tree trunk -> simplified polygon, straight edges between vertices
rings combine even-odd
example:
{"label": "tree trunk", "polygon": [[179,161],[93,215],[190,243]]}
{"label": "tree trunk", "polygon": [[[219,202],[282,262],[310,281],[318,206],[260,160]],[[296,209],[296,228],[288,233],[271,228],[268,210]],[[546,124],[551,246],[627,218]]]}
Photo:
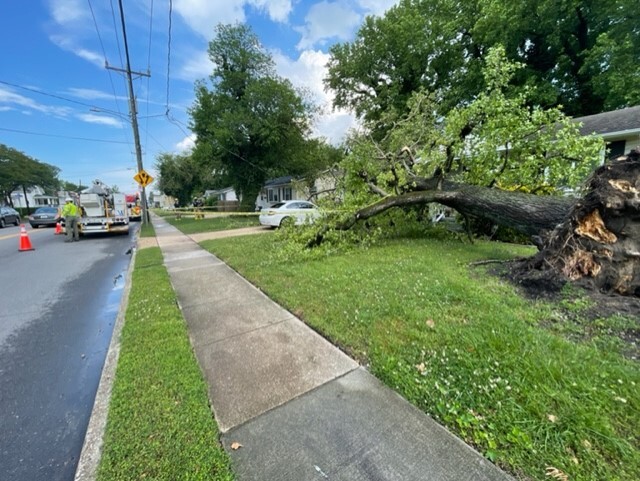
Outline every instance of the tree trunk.
{"label": "tree trunk", "polygon": [[420,205],[436,202],[453,208],[462,214],[484,218],[501,225],[510,227],[528,235],[539,236],[544,240],[541,251],[534,257],[518,267],[521,280],[529,273],[544,271],[572,281],[580,280],[584,284],[603,291],[640,297],[640,156],[636,150],[629,155],[595,170],[588,184],[587,194],[580,200],[564,197],[538,196],[450,182],[439,182],[435,179],[420,179],[415,182],[415,191],[396,196],[386,196],[376,203],[360,210],[335,227],[322,227],[314,239],[308,243],[308,247],[320,245],[328,229],[349,230],[356,222],[368,219],[393,207]]}
{"label": "tree trunk", "polygon": [[[339,230],[348,230],[357,222],[371,218],[391,208],[416,205],[423,205],[434,202],[453,208],[464,215],[480,217],[493,221],[497,224],[511,227],[527,235],[537,235],[552,230],[564,220],[575,199],[564,197],[546,197],[457,183],[445,182],[441,184],[442,190],[419,190],[396,196],[388,196],[373,204],[360,210],[333,228]],[[322,242],[324,235],[330,227],[323,227],[314,240],[309,243],[309,248],[318,245]],[[424,189],[433,184],[434,188],[436,183],[429,180],[423,180],[417,183],[417,189]]]}

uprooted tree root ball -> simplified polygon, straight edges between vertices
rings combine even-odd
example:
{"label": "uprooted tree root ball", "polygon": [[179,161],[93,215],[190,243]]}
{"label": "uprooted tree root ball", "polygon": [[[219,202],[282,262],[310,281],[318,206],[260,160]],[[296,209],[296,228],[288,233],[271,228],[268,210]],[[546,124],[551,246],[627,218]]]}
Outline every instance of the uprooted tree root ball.
{"label": "uprooted tree root ball", "polygon": [[636,150],[598,168],[593,174],[588,184],[587,194],[572,207],[565,221],[554,229],[537,255],[518,264],[515,268],[513,274],[520,284],[533,284],[544,282],[551,286],[561,285],[568,280],[597,291],[622,295],[640,297],[640,153]]}

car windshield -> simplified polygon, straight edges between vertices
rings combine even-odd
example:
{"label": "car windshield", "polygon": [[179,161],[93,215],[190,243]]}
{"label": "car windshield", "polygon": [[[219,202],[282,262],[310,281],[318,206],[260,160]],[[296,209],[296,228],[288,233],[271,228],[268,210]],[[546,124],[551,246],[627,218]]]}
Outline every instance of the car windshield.
{"label": "car windshield", "polygon": [[277,203],[271,206],[270,208],[275,209],[279,208],[285,205],[285,203],[284,202],[280,202],[278,203]]}
{"label": "car windshield", "polygon": [[38,208],[35,212],[37,214],[54,213],[58,213],[57,212],[58,209],[54,207],[40,207],[42,208]]}

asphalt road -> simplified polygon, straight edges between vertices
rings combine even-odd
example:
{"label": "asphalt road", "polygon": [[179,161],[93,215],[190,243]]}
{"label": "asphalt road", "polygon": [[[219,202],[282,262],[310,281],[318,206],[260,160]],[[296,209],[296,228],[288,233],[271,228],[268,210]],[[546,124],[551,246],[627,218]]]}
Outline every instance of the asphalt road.
{"label": "asphalt road", "polygon": [[63,243],[64,235],[55,235],[52,228],[31,229],[27,224],[29,238],[35,250],[19,252],[19,227],[0,228],[0,481],[69,481],[73,480],[120,301],[131,256],[127,252],[133,245],[136,222],[128,235],[105,236],[101,234],[84,237],[78,243]]}

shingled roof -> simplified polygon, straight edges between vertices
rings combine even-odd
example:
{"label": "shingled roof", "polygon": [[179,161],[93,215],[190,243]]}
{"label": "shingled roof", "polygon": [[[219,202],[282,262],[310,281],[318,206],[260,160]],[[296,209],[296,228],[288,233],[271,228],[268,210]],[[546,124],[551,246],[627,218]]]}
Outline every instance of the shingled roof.
{"label": "shingled roof", "polygon": [[637,106],[611,111],[598,114],[575,118],[574,120],[583,124],[580,130],[581,134],[586,135],[595,133],[606,137],[609,134],[627,134],[640,133],[640,105]]}

